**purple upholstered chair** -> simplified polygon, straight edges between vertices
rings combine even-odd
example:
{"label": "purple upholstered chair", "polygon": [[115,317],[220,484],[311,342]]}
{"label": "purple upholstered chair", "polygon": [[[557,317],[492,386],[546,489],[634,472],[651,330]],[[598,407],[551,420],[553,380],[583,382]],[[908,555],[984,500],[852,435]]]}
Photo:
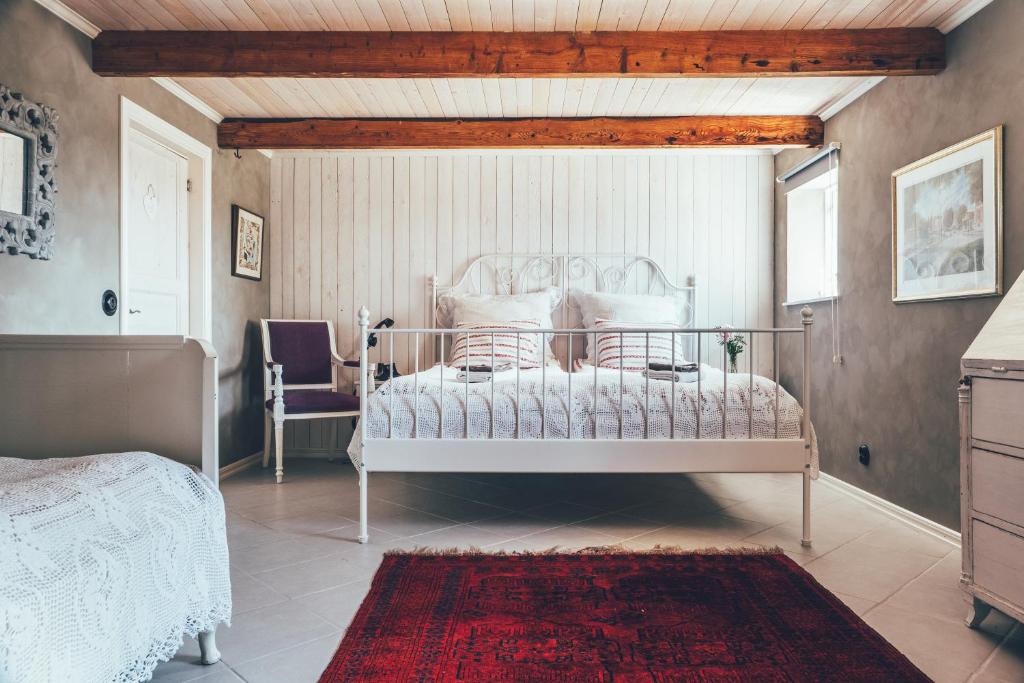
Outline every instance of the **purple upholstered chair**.
{"label": "purple upholstered chair", "polygon": [[[263,467],[267,467],[269,462],[272,424],[276,463],[276,479],[279,484],[283,478],[283,434],[285,421],[359,417],[359,398],[338,391],[340,368],[353,369],[358,373],[358,362],[346,361],[337,354],[334,325],[330,320],[298,320],[262,319],[261,324],[265,361],[264,378],[266,410]],[[336,420],[331,427],[332,445],[336,437]]]}

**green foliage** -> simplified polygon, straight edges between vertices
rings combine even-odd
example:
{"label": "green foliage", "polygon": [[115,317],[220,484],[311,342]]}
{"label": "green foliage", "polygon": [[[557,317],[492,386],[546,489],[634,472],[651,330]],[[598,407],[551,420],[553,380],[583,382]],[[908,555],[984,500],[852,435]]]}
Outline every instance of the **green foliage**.
{"label": "green foliage", "polygon": [[738,357],[743,351],[746,345],[746,341],[743,335],[733,333],[727,330],[723,330],[719,335],[719,345],[724,346],[732,364],[735,364]]}

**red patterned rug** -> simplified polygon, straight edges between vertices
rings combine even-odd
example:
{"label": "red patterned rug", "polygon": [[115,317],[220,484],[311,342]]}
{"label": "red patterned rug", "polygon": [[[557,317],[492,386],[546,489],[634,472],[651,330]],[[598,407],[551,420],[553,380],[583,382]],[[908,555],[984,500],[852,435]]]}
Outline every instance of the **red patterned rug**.
{"label": "red patterned rug", "polygon": [[469,683],[645,683],[791,681],[929,681],[922,672],[795,563],[781,553],[629,553],[596,551],[578,554],[493,555],[481,554],[392,554],[385,557],[368,593],[320,683],[464,682]]}

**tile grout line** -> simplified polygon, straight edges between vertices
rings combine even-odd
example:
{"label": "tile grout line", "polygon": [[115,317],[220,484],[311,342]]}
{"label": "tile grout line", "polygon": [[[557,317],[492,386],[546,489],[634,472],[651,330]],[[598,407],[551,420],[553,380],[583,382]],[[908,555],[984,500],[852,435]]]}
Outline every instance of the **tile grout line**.
{"label": "tile grout line", "polygon": [[978,667],[967,680],[966,683],[974,683],[1003,647],[1021,626],[1021,622],[1016,622],[1007,632],[1003,638],[996,645],[986,658],[980,663]]}
{"label": "tile grout line", "polygon": [[[231,666],[226,663],[225,662],[225,666],[236,676],[243,682],[248,683],[248,679],[246,678],[239,672]],[[201,683],[201,678],[199,682]]]}
{"label": "tile grout line", "polygon": [[[248,664],[302,647],[317,640],[325,638],[332,634],[324,634],[322,635],[310,638],[281,649],[265,653],[257,657],[243,661],[238,663],[238,666]],[[244,676],[233,667],[225,662],[224,664],[243,680],[247,680]],[[338,627],[341,632],[343,637],[347,627]],[[331,623],[332,627],[335,624]]]}
{"label": "tile grout line", "polygon": [[[863,532],[856,536],[817,556],[815,556],[804,565],[802,565],[804,568],[817,561],[862,538],[875,531],[875,529],[871,529]],[[853,596],[857,598],[861,596]]]}
{"label": "tile grout line", "polygon": [[887,601],[942,562],[950,553],[947,554],[939,558],[932,564],[902,584],[895,590],[864,612],[863,618]]}

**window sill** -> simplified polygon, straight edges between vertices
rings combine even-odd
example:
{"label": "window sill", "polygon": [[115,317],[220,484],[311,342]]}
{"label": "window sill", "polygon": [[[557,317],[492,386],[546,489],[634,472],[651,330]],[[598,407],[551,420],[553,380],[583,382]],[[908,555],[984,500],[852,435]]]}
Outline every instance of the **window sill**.
{"label": "window sill", "polygon": [[816,303],[831,302],[839,298],[837,294],[833,296],[827,296],[804,299],[792,301],[786,301],[781,304],[786,307],[799,306]]}

